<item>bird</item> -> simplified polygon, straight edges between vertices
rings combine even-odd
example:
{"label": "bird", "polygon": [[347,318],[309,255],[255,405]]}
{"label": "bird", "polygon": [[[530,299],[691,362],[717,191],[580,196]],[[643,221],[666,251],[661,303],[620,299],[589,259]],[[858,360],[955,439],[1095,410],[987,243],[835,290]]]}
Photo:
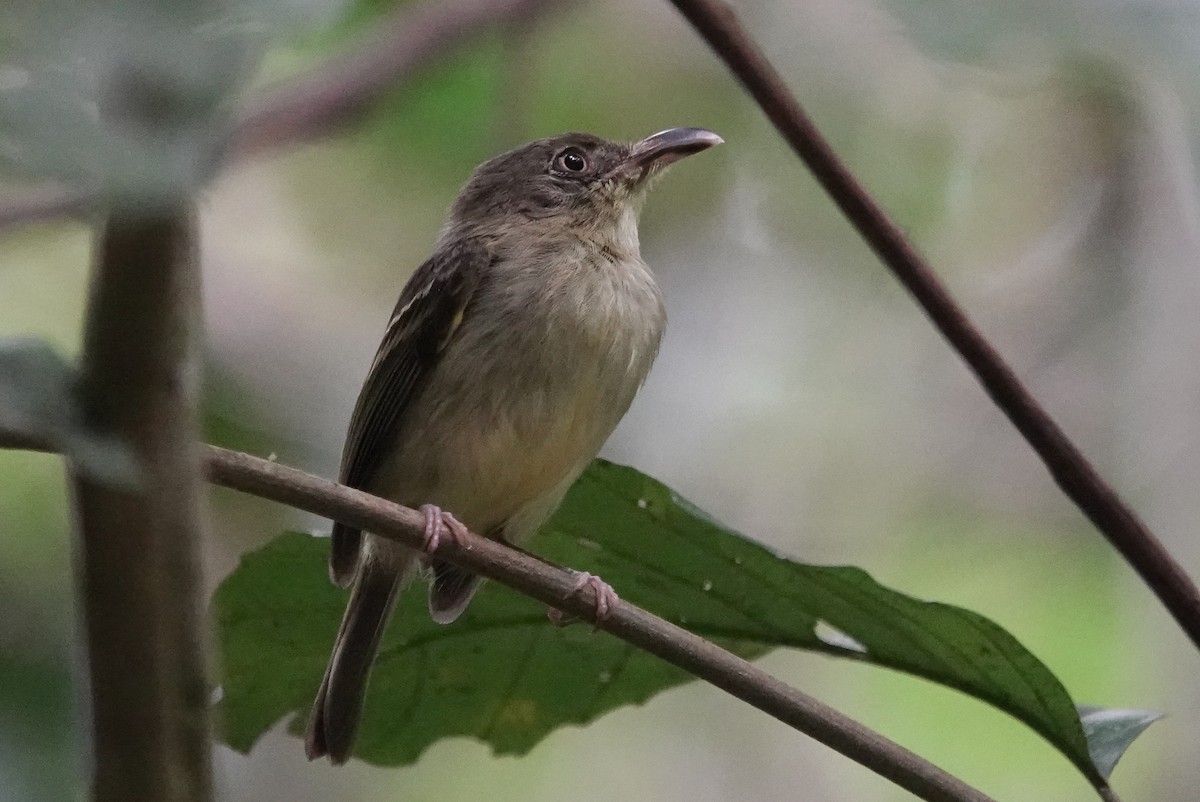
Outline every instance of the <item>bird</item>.
{"label": "bird", "polygon": [[[617,142],[586,133],[567,133],[530,142],[479,164],[454,200],[431,255],[406,282],[359,395],[348,428],[339,475],[341,483],[420,510],[426,519],[422,552],[341,523],[333,525],[329,561],[330,580],[352,591],[305,730],[307,758],[344,763],[352,752],[372,664],[399,591],[422,571],[429,578],[428,609],[435,622],[450,623],[463,613],[482,579],[437,557],[439,542],[472,531],[519,548],[546,520],[625,414],[657,355],[666,320],[663,296],[639,249],[638,219],[648,188],[670,163],[723,142],[720,136],[700,128],[670,128],[635,142]],[[596,592],[596,615],[603,618],[616,597],[610,586],[588,574],[578,574],[577,591],[590,584]]]}

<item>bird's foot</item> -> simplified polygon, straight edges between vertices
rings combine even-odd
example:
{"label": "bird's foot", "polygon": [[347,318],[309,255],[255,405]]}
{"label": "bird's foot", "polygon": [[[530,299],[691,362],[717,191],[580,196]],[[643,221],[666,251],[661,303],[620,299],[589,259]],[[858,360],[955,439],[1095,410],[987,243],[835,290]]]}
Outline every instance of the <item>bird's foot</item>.
{"label": "bird's foot", "polygon": [[432,504],[424,504],[419,509],[425,518],[425,524],[422,548],[427,554],[434,554],[438,549],[442,541],[443,536],[447,537],[457,545],[462,546],[466,544],[467,527],[459,521],[451,514]]}
{"label": "bird's foot", "polygon": [[[564,598],[568,598],[578,593],[586,587],[590,587],[594,594],[594,614],[597,623],[606,620],[617,603],[619,598],[613,588],[597,576],[584,572],[579,572],[572,588]],[[547,614],[550,621],[557,626],[564,626],[575,620],[575,616],[564,613],[556,608],[549,608]]]}

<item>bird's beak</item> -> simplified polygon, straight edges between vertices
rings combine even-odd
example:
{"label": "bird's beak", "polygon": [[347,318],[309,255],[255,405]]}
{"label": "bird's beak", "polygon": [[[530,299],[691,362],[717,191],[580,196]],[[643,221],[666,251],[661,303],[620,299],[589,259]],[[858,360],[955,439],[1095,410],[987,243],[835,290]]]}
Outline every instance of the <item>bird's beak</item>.
{"label": "bird's beak", "polygon": [[720,136],[707,130],[696,128],[673,128],[652,135],[633,145],[630,154],[617,170],[623,175],[632,178],[639,182],[670,164],[682,158],[705,150],[724,141]]}

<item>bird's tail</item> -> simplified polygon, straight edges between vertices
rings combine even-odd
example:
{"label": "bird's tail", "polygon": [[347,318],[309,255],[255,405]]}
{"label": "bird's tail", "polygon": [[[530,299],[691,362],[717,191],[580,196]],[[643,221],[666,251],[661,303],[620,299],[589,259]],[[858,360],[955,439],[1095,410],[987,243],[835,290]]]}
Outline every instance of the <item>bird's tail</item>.
{"label": "bird's tail", "polygon": [[306,754],[310,760],[327,755],[333,764],[343,764],[349,757],[355,739],[371,668],[377,653],[401,583],[403,573],[368,558],[362,564],[338,633],[330,660],[308,720],[305,741]]}
{"label": "bird's tail", "polygon": [[436,560],[432,562],[433,574],[428,593],[428,607],[431,617],[436,623],[443,624],[453,623],[465,610],[482,583],[482,578],[466,570],[445,562]]}

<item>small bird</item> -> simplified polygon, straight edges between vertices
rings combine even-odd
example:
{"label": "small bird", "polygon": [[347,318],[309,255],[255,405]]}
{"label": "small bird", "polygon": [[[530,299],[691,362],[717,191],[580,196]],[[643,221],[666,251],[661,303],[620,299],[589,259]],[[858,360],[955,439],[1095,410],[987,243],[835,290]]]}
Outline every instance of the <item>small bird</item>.
{"label": "small bird", "polygon": [[[480,577],[435,557],[440,540],[470,530],[519,547],[554,510],[626,412],[656,356],[666,319],[661,293],[639,250],[638,217],[648,185],[671,162],[723,142],[716,134],[697,128],[674,128],[633,143],[619,143],[579,132],[533,141],[480,164],[455,200],[431,257],[418,268],[403,289],[352,414],[340,469],[340,482],[421,510],[425,517],[425,554],[337,522],[333,527],[329,571],[334,584],[354,587],[306,728],[306,752],[310,760],[326,755],[337,765],[349,759],[372,666],[398,591],[424,566],[429,572],[428,608],[435,622],[450,623],[462,613],[479,587]],[[597,615],[603,617],[616,594],[597,578],[580,573],[576,591],[590,584],[596,592]]]}

